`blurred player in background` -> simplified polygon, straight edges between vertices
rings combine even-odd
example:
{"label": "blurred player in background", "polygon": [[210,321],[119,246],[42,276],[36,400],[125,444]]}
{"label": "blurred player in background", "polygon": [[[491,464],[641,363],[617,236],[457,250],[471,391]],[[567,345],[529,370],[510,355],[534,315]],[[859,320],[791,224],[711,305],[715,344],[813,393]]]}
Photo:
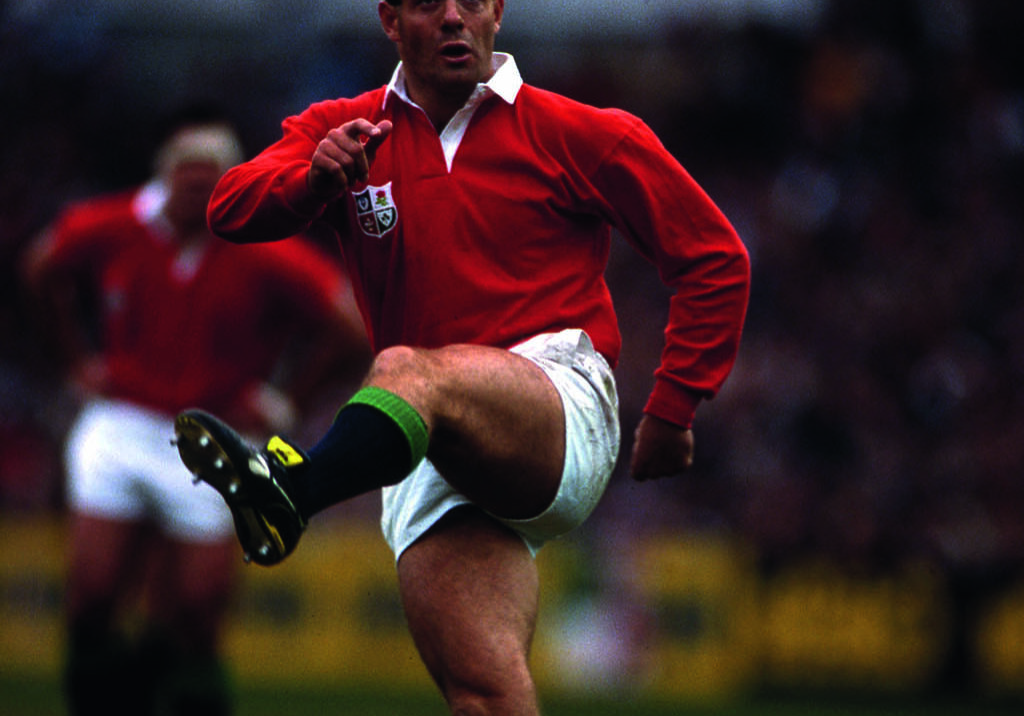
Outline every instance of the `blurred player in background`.
{"label": "blurred player in background", "polygon": [[[66,686],[71,714],[221,714],[230,712],[231,700],[220,650],[220,632],[238,577],[231,515],[213,489],[191,487],[173,445],[173,416],[184,407],[198,405],[230,415],[246,434],[257,436],[290,429],[311,391],[362,373],[368,363],[367,344],[340,265],[303,240],[262,247],[236,247],[209,234],[205,214],[210,192],[225,170],[244,159],[236,133],[211,110],[195,106],[178,116],[157,155],[155,179],[138,189],[71,205],[29,249],[25,273],[65,353],[72,383],[86,400],[67,443],[68,504],[71,512],[67,598],[68,638]],[[124,623],[142,592],[141,629],[130,639]]]}
{"label": "blurred player in background", "polygon": [[176,421],[181,457],[193,472],[219,490],[236,516],[241,547],[258,563],[271,566],[291,553],[310,517],[341,500],[384,486],[383,531],[396,556],[400,591],[413,639],[454,714],[537,714],[538,704],[527,660],[538,610],[538,577],[533,555],[543,544],[585,521],[604,491],[619,450],[618,403],[612,371],[621,347],[616,317],[603,277],[614,227],[655,266],[673,292],[661,365],[633,446],[632,475],[641,480],[680,474],[691,465],[694,446],[691,425],[699,403],[717,393],[735,361],[748,296],[749,264],[746,250],[726,218],[641,121],[625,112],[588,107],[523,83],[512,56],[492,52],[505,0],[386,0],[377,6],[384,31],[397,46],[401,62],[389,86],[356,97],[318,103],[284,122],[282,139],[223,178],[210,202],[210,225],[221,235],[238,243],[282,239],[323,220],[339,237],[376,356],[368,376],[327,432],[308,453],[280,437],[254,450],[225,422],[204,411],[185,411]]}

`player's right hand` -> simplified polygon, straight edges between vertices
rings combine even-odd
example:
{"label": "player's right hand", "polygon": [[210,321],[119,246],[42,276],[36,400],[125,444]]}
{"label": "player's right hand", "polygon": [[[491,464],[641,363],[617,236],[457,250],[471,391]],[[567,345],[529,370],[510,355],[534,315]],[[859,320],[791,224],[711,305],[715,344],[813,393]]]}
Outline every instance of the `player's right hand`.
{"label": "player's right hand", "polygon": [[307,175],[307,185],[312,193],[327,200],[334,200],[355,184],[366,181],[377,149],[392,131],[392,123],[385,119],[376,125],[365,119],[356,119],[331,130],[319,144],[312,158],[310,169]]}

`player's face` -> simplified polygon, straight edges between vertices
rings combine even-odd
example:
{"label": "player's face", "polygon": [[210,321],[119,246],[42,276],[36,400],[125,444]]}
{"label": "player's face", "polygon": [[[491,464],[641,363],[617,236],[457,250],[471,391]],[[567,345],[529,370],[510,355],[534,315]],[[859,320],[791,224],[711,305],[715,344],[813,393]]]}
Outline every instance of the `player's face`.
{"label": "player's face", "polygon": [[505,0],[402,0],[400,5],[392,6],[383,1],[380,5],[380,15],[386,33],[397,45],[414,99],[417,92],[471,93],[478,83],[487,81],[493,73],[492,58],[495,36],[499,29]]}
{"label": "player's face", "polygon": [[205,226],[206,207],[213,190],[222,173],[221,167],[214,161],[189,160],[180,162],[174,166],[168,177],[169,195],[165,211],[179,230],[191,230],[198,226]]}

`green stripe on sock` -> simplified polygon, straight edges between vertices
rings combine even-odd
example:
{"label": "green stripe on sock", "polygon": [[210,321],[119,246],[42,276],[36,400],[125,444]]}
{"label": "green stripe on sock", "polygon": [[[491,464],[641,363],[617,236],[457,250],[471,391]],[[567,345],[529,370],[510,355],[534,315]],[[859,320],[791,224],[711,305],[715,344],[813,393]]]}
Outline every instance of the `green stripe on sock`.
{"label": "green stripe on sock", "polygon": [[347,404],[363,404],[373,407],[387,415],[396,423],[405,435],[409,445],[411,460],[410,469],[416,468],[425,455],[428,447],[429,437],[425,422],[415,409],[401,397],[385,389],[374,386],[366,386],[355,393]]}

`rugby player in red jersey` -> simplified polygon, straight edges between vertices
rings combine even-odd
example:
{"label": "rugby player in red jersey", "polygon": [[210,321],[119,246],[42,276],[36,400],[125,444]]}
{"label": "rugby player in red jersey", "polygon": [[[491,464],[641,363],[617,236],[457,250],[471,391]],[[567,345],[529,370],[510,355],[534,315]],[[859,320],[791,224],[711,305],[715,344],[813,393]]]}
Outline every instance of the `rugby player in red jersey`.
{"label": "rugby player in red jersey", "polygon": [[283,122],[283,138],[221,179],[208,208],[212,228],[228,240],[245,243],[282,239],[317,222],[332,228],[339,240],[376,357],[361,388],[309,452],[280,438],[253,449],[223,421],[204,411],[184,411],[178,418],[179,451],[189,469],[219,490],[235,514],[241,546],[259,564],[274,565],[294,549],[309,518],[336,502],[383,486],[383,531],[396,556],[400,592],[414,641],[454,714],[531,714],[539,709],[527,657],[537,618],[539,577],[532,556],[545,543],[585,521],[604,491],[619,450],[618,402],[612,371],[621,347],[615,312],[603,275],[614,228],[651,263],[672,292],[664,349],[644,415],[634,435],[631,472],[638,481],[680,474],[691,465],[694,450],[692,423],[699,404],[719,391],[735,360],[749,296],[748,254],[726,217],[641,120],[622,111],[596,109],[524,83],[512,56],[493,52],[505,0],[385,0],[378,4],[379,20],[402,60],[388,85],[353,98],[324,101]]}
{"label": "rugby player in red jersey", "polygon": [[[214,489],[191,487],[172,443],[174,414],[197,404],[229,416],[250,436],[290,427],[296,416],[296,400],[334,377],[325,371],[328,361],[356,362],[360,375],[370,358],[347,280],[337,263],[303,240],[258,247],[234,246],[211,235],[204,216],[210,192],[225,170],[244,159],[234,130],[205,109],[185,111],[159,152],[156,177],[143,187],[70,205],[30,249],[26,261],[27,277],[50,312],[63,343],[72,380],[85,403],[69,435],[67,450],[69,529],[67,696],[71,714],[127,713],[220,714],[231,711],[220,652],[220,631],[238,576],[231,515]],[[141,588],[145,587],[146,625],[138,642],[129,641],[123,629]],[[270,381],[285,359],[302,380],[282,387]],[[297,340],[304,332],[323,336],[317,342]]]}

